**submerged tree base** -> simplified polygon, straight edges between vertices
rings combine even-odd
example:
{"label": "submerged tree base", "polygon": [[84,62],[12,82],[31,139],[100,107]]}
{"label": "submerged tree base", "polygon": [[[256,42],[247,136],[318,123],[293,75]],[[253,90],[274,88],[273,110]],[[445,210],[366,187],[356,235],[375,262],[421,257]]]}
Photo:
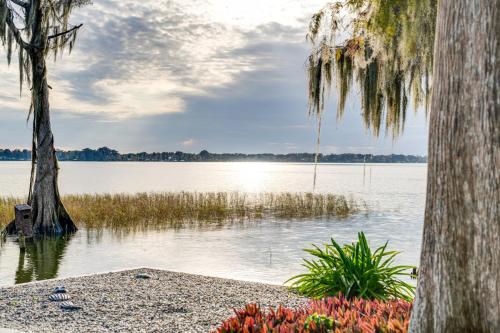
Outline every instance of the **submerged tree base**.
{"label": "submerged tree base", "polygon": [[[33,232],[35,236],[60,236],[75,233],[78,229],[62,204],[58,211],[57,223],[54,222],[50,227],[39,226],[33,225]],[[11,218],[12,213],[9,210],[9,202],[14,201],[15,204],[10,205],[10,210],[13,210],[13,207],[24,200],[14,199],[10,199],[0,199],[0,234],[17,235],[18,233],[17,227],[15,221],[11,219],[10,222],[4,222]],[[6,224],[5,228],[2,230],[4,224]]]}
{"label": "submerged tree base", "polygon": [[[268,217],[282,219],[289,218],[320,218],[327,217],[344,218],[360,211],[359,203],[342,195],[303,193],[264,193],[254,194],[234,192],[212,192],[208,193],[186,192],[168,192],[160,193],[119,194],[71,195],[63,197],[62,201],[70,214],[77,224],[90,229],[111,228],[138,228],[151,227],[155,228],[176,226],[188,223],[200,223],[214,221],[225,221],[251,219],[257,219]],[[0,227],[5,225],[14,218],[13,206],[24,200],[13,198],[0,198]]]}

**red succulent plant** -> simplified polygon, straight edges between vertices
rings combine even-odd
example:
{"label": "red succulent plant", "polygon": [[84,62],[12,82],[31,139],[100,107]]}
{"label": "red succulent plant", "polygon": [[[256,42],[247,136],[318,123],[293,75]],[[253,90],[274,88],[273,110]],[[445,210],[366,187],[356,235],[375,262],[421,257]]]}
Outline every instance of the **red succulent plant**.
{"label": "red succulent plant", "polygon": [[346,332],[359,333],[407,333],[413,303],[403,300],[395,300],[387,301],[359,299],[355,298],[350,300],[341,295],[337,297],[313,300],[303,306],[296,308],[288,308],[279,306],[275,309],[271,308],[266,311],[261,309],[258,304],[248,304],[243,309],[235,310],[235,316],[224,321],[216,331],[218,333],[324,333],[329,332],[342,333]]}

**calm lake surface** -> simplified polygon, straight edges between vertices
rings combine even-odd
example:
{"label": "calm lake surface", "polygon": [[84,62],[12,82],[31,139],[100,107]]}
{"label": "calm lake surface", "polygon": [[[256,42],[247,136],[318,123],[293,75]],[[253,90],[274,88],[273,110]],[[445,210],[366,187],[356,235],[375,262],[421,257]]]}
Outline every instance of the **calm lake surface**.
{"label": "calm lake surface", "polygon": [[[303,271],[300,260],[306,255],[301,249],[328,242],[331,236],[342,243],[355,241],[358,231],[364,231],[373,247],[389,241],[389,248],[404,252],[398,258],[398,263],[418,265],[424,210],[427,166],[422,164],[322,164],[318,166],[317,192],[342,194],[367,201],[369,213],[361,213],[347,219],[263,220],[170,230],[127,233],[105,230],[100,232],[81,230],[69,238],[35,243],[28,247],[24,255],[20,253],[18,245],[11,238],[0,245],[0,286],[55,277],[66,277],[140,267],[152,267],[197,274],[280,284],[290,277]],[[61,162],[60,189],[63,194],[76,193],[120,193],[176,191],[309,192],[312,188],[314,166],[310,164],[272,163],[235,163],[73,162]],[[26,196],[29,180],[29,162],[0,162],[0,196]]]}

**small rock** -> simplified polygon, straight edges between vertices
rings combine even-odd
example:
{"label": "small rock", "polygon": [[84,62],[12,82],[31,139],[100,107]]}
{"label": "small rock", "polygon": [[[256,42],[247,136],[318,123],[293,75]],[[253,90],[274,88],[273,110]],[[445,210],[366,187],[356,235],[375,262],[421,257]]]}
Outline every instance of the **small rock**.
{"label": "small rock", "polygon": [[74,304],[74,303],[70,301],[60,302],[60,308],[64,310],[74,311],[77,310],[81,309],[81,307]]}
{"label": "small rock", "polygon": [[57,287],[53,289],[53,294],[67,293],[65,292],[67,292],[65,287],[63,286],[57,286]]}
{"label": "small rock", "polygon": [[150,279],[151,277],[151,276],[145,273],[139,273],[135,275],[135,278],[138,279]]}
{"label": "small rock", "polygon": [[58,302],[62,301],[66,301],[70,299],[70,296],[67,294],[62,294],[58,293],[60,294],[53,294],[49,296],[49,300],[52,301]]}

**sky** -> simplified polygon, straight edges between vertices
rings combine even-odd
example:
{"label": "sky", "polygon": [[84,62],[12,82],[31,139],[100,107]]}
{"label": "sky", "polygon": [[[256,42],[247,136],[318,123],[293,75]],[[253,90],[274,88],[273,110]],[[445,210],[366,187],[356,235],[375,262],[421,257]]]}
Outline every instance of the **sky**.
{"label": "sky", "polygon": [[[123,152],[183,151],[198,152],[205,149],[211,152],[276,153],[314,152],[316,137],[316,120],[307,115],[307,86],[305,66],[309,48],[305,36],[310,16],[326,4],[326,0],[177,0],[173,1],[143,0],[94,0],[94,4],[74,11],[71,20],[73,24],[83,23],[73,52],[48,61],[51,111],[56,148],[65,150],[107,146]],[[390,135],[375,138],[363,127],[358,93],[354,91],[348,100],[345,117],[337,121],[335,95],[331,95],[323,121],[321,140],[321,153],[427,154],[427,119],[424,111],[410,112],[403,136],[394,141]],[[4,49],[0,51],[0,148],[30,148],[31,126],[26,120],[29,103],[27,88],[20,97],[17,63],[7,67]]]}

